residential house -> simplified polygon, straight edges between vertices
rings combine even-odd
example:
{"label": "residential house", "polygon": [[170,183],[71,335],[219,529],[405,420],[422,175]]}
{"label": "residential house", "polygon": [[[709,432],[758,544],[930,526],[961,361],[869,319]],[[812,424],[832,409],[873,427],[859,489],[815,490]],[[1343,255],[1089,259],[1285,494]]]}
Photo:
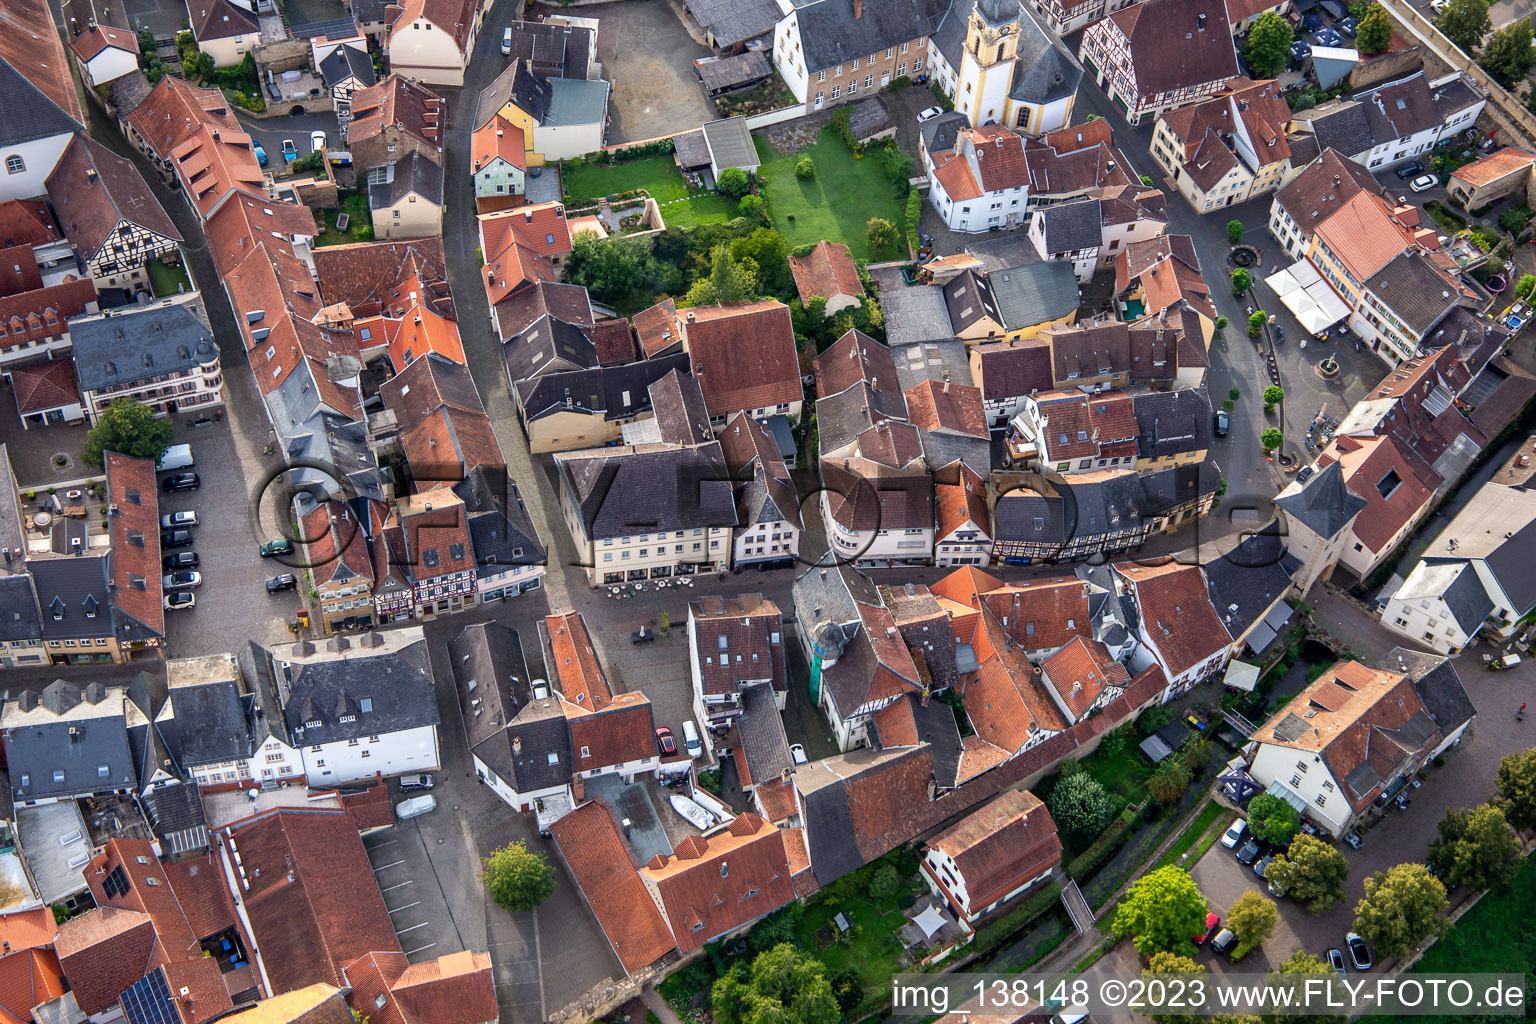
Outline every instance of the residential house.
{"label": "residential house", "polygon": [[821,509],[831,547],[840,558],[868,565],[926,564],[933,558],[936,524],[933,500],[934,482],[923,459],[920,438],[912,425],[882,420],[858,437],[850,456],[822,460]]}
{"label": "residential house", "polygon": [[[1027,657],[1024,646],[1013,638],[1017,627],[1007,628],[989,601],[981,601],[972,646],[978,667],[963,687],[962,696],[967,718],[979,737],[1010,757],[1017,757],[1063,731],[1073,723],[1060,712],[1042,682],[1040,671]],[[1023,644],[1033,643],[1027,634]]]}
{"label": "residential house", "polygon": [[1329,147],[1299,170],[1298,174],[1279,190],[1271,204],[1268,230],[1292,259],[1301,259],[1307,252],[1318,226],[1361,193],[1389,198],[1386,191],[1365,167],[1336,149]]}
{"label": "residential house", "polygon": [[686,373],[689,369],[688,355],[679,352],[658,358],[632,363],[544,373],[515,383],[512,389],[519,417],[533,453],[565,451],[620,441],[623,427],[651,413],[650,387],[675,370]]}
{"label": "residential house", "polygon": [[1109,391],[1091,395],[1075,390],[1050,391],[1025,398],[1022,411],[1012,420],[1009,448],[1014,467],[1054,475],[1136,466],[1140,431],[1131,397],[1123,391]]}
{"label": "residential house", "polygon": [[430,85],[461,86],[489,5],[468,0],[406,0],[397,10],[386,10],[385,20],[392,18],[382,45],[393,72]]}
{"label": "residential house", "polygon": [[1011,791],[988,803],[924,844],[924,854],[919,866],[925,884],[968,924],[976,923],[1053,874],[1062,861],[1062,847],[1052,817],[1040,799],[1026,789]]}
{"label": "residential house", "polygon": [[367,170],[404,160],[408,154],[416,154],[441,167],[443,161],[443,132],[447,117],[446,102],[426,85],[393,73],[378,84],[354,92],[351,101],[351,120],[347,128],[347,142],[356,168]]}
{"label": "residential house", "polygon": [[958,131],[952,148],[925,153],[930,185],[929,200],[951,230],[969,232],[1016,228],[1024,224],[1031,183],[1030,167],[1026,159],[1024,141],[1021,136],[996,124]]}
{"label": "residential house", "polygon": [[826,316],[832,316],[844,309],[858,306],[863,302],[864,288],[846,245],[826,241],[818,242],[804,257],[790,256],[790,266],[802,305],[808,306],[813,298],[826,299]]}
{"label": "residential house", "polygon": [[1379,83],[1291,116],[1290,130],[1294,139],[1297,134],[1314,135],[1317,149],[1335,148],[1341,155],[1354,159],[1374,172],[1425,154],[1438,143],[1475,124],[1487,99],[1470,77],[1454,71],[1433,80],[1419,70],[1404,77]]}
{"label": "residential house", "polygon": [[333,42],[323,49],[316,40],[311,40],[312,55],[319,55],[312,63],[330,93],[339,124],[347,130],[353,117],[353,98],[354,94],[377,85],[377,76],[365,38],[359,36],[345,41]]}
{"label": "residential house", "polygon": [[1022,341],[1034,338],[1045,328],[1075,323],[1080,302],[1080,289],[1071,267],[1056,262],[1041,262],[989,272],[962,271],[943,286],[943,296],[955,336],[969,342]]}
{"label": "residential house", "polygon": [[234,193],[263,200],[267,198],[264,174],[256,158],[251,137],[242,131],[217,129],[204,123],[171,150],[170,163],[180,181],[186,198],[202,221],[208,221]]}
{"label": "residential house", "polygon": [[21,498],[6,446],[0,444],[0,555],[4,556],[0,564],[0,667],[35,666],[49,663],[43,647],[41,612],[33,582],[26,566],[28,539]]}
{"label": "residential house", "polygon": [[690,360],[693,375],[702,391],[711,425],[719,430],[730,416],[740,410],[759,420],[781,415],[797,420],[802,412],[803,396],[789,307],[772,299],[739,305],[690,308],[677,313],[677,327]]}
{"label": "residential house", "polygon": [[[759,594],[744,594],[734,597],[707,596],[689,603],[688,618],[689,659],[694,691],[693,712],[704,731],[723,735],[743,712],[743,691],[756,684],[766,684],[771,690],[774,707],[783,711],[788,691],[781,611],[774,602]],[[715,739],[707,735],[706,740],[713,748]]]}
{"label": "residential house", "polygon": [[46,180],[75,134],[84,130],[85,119],[70,71],[70,65],[50,10],[46,7],[15,4],[0,12],[0,93],[9,97],[4,130],[0,130],[0,156],[5,174],[0,180],[0,202],[44,195]]}
{"label": "residential house", "polygon": [[1460,743],[1467,726],[1478,715],[1451,658],[1409,648],[1397,647],[1388,652],[1384,662],[1389,668],[1407,675],[1431,720],[1435,723],[1441,735],[1440,743],[1433,748],[1432,757],[1442,756],[1449,748]]}
{"label": "residential house", "polygon": [[503,342],[526,329],[540,316],[552,314],[577,323],[590,323],[595,319],[583,288],[579,294],[568,289],[542,290],[539,286],[556,282],[557,271],[572,248],[571,236],[562,203],[551,202],[531,205],[478,217],[481,248],[485,261],[484,285],[496,333]]}
{"label": "residential house", "polygon": [[548,557],[516,483],[504,467],[480,465],[469,470],[463,480],[453,485],[454,492],[464,502],[475,561],[475,601],[479,604],[505,600],[540,588],[546,572]]}
{"label": "residential house", "polygon": [[354,641],[344,636],[332,637],[320,645],[306,641],[251,649],[256,673],[281,697],[281,713],[291,746],[302,751],[306,781],[316,787],[341,784],[382,775],[436,771],[441,763],[437,734],[439,721],[429,658],[419,626],[383,632],[367,633]]}
{"label": "residential house", "polygon": [[13,243],[0,249],[0,259],[11,268],[0,282],[0,368],[56,357],[70,347],[69,319],[97,310],[96,284],[89,277],[80,277],[72,249],[53,226],[42,203],[30,206],[12,200],[2,205],[7,208],[5,239]]}
{"label": "residential house", "polygon": [[1121,695],[1130,681],[1130,674],[1123,664],[1114,658],[1103,643],[1078,636],[1041,663],[1040,674],[1046,690],[1067,722],[1074,724],[1106,706]]}
{"label": "residential house", "polygon": [[801,555],[803,524],[800,498],[772,436],[764,424],[743,411],[731,416],[720,435],[721,449],[733,488],[737,511],[737,528],[733,540],[732,563],[737,568],[754,565],[764,568],[788,564]]}
{"label": "residential house", "polygon": [[916,429],[925,462],[935,474],[936,484],[957,479],[949,472],[962,464],[978,477],[991,471],[991,437],[987,427],[980,389],[950,380],[937,381],[929,379],[913,385],[904,394],[910,423]]}
{"label": "residential house", "polygon": [[1034,392],[1053,388],[1051,347],[1049,342],[1038,338],[1022,343],[1010,340],[976,345],[970,349],[970,366],[973,378],[982,391],[984,411],[989,429],[1004,428],[1020,410],[1025,399]]}
{"label": "residential house", "polygon": [[1135,0],[1082,0],[1078,3],[1071,0],[1044,0],[1037,8],[1044,23],[1059,37],[1064,37],[1078,31],[1120,9],[1130,5]]}
{"label": "residential house", "polygon": [[180,235],[131,162],[82,135],[68,146],[47,181],[49,199],[64,231],[100,289],[115,288],[131,292],[152,290],[148,274],[149,261],[180,262]]}
{"label": "residential house", "polygon": [[1203,563],[1212,603],[1233,641],[1233,658],[1243,657],[1245,650],[1259,657],[1269,649],[1291,618],[1293,608],[1285,599],[1292,591],[1293,561],[1286,557],[1284,540],[1277,526],[1271,525],[1258,533],[1250,533],[1224,554]]}
{"label": "residential house", "polygon": [[259,1002],[247,1009],[234,1012],[222,1019],[230,1024],[348,1024],[355,1019],[343,993],[334,986],[316,983]]}
{"label": "residential house", "polygon": [[178,413],[224,404],[222,365],[201,298],[195,293],[160,299],[152,305],[139,305],[78,318],[72,324],[73,359],[85,412],[94,424],[111,401],[127,397],[147,404],[159,415],[174,416]]}
{"label": "residential house", "polygon": [[98,23],[92,24],[70,41],[69,46],[84,84],[90,89],[107,86],[121,78],[139,70],[139,41],[135,33],[127,29]]}
{"label": "residential house", "polygon": [[1164,112],[1156,120],[1151,155],[1194,209],[1203,213],[1232,205],[1280,188],[1300,168],[1292,166],[1290,146],[1285,133],[1292,114],[1274,80],[1254,81],[1238,76],[1210,99]]}
{"label": "residential house", "polygon": [[920,78],[931,60],[928,41],[945,14],[944,5],[920,0],[902,0],[895,4],[865,7],[863,0],[819,0],[803,7],[785,10],[774,31],[773,56],[775,66],[797,100],[813,110],[868,94],[899,77]]}
{"label": "residential house", "polygon": [[300,519],[299,529],[305,544],[308,583],[314,591],[320,607],[321,629],[324,635],[369,628],[373,625],[373,569],[363,525],[346,502],[335,499],[317,504]]}
{"label": "residential house", "polygon": [[439,165],[416,153],[409,153],[400,160],[369,169],[367,178],[370,209],[375,237],[382,239],[416,238],[441,234],[444,205],[443,170]]}
{"label": "residential house", "polygon": [[551,697],[546,686],[538,693],[532,686],[543,681],[531,678],[519,633],[499,623],[489,622],[468,626],[448,643],[462,716],[476,776],[514,810],[526,812],[547,801],[551,809],[568,804],[573,764],[569,729],[559,696]]}
{"label": "residential house", "polygon": [[381,530],[389,537],[387,544],[395,567],[407,576],[412,587],[408,612],[390,605],[387,613],[381,606],[377,582],[383,582],[376,565],[375,616],[377,621],[397,621],[403,614],[409,618],[428,618],[474,606],[476,598],[476,569],[465,502],[446,482],[436,481],[433,485],[397,499]]}
{"label": "residential house", "polygon": [[241,128],[229,110],[227,101],[218,88],[198,88],[175,76],[168,75],[160,79],[138,105],[121,116],[120,126],[126,137],[168,176],[173,168],[172,151],[205,124],[213,128],[238,132]]}
{"label": "residential house", "polygon": [[481,214],[518,206],[525,194],[526,150],[522,129],[497,114],[472,133],[472,157],[471,162],[477,211]]}
{"label": "residential house", "polygon": [[1447,178],[1446,185],[1449,195],[1468,209],[1483,209],[1499,199],[1511,194],[1525,196],[1532,169],[1536,164],[1536,155],[1514,147],[1503,147],[1456,169]]}
{"label": "residential house", "polygon": [[1239,73],[1226,4],[1209,0],[1151,0],[1114,11],[1084,30],[1078,56],[1088,74],[1121,106],[1129,123],[1142,124],[1167,110],[1198,101],[1221,90]]}
{"label": "residential house", "polygon": [[352,1005],[373,1010],[369,1017],[412,1024],[492,1024],[500,1019],[490,954],[465,950],[441,956],[435,960],[412,964],[403,951],[373,951],[346,966],[343,973],[350,984]]}
{"label": "residential house", "polygon": [[1269,720],[1251,738],[1248,773],[1261,786],[1299,803],[1306,818],[1334,837],[1340,837],[1376,806],[1377,812],[1425,766],[1447,737],[1431,716],[1409,675],[1394,668],[1376,669],[1356,661],[1338,661]]}
{"label": "residential house", "polygon": [[827,716],[840,750],[848,751],[871,743],[876,714],[908,693],[921,693],[925,687],[917,666],[889,610],[879,605],[854,601],[852,634],[818,616],[813,633],[816,655],[812,664],[819,705]]}
{"label": "residential house", "polygon": [[1027,234],[1036,251],[1043,260],[1063,263],[1071,267],[1079,284],[1089,283],[1099,263],[1103,238],[1101,204],[1097,198],[1085,198],[1036,208],[1029,217]]}
{"label": "residential house", "polygon": [[289,743],[279,707],[263,705],[264,694],[253,686],[234,655],[220,654],[167,660],[167,695],[154,720],[156,733],[180,774],[202,787],[255,782],[265,787],[305,776],[302,753]]}
{"label": "residential house", "polygon": [[934,564],[941,567],[972,565],[986,566],[990,560],[993,542],[985,479],[964,463],[957,463],[935,474],[934,489],[934,505],[936,516]]}
{"label": "residential house", "polygon": [[1164,235],[1159,237],[1129,243],[1115,259],[1117,305],[1128,314],[1137,317],[1157,317],[1159,326],[1167,323],[1169,314],[1180,306],[1198,315],[1201,347],[1207,349],[1215,329],[1216,311],[1190,235]]}
{"label": "residential house", "polygon": [[11,800],[19,807],[73,800],[97,794],[136,792],[139,782],[136,762],[129,745],[127,709],[129,702],[125,688],[94,683],[82,688],[60,679],[41,690],[24,690],[0,706],[0,725],[4,730],[4,747],[11,770]]}
{"label": "residential house", "polygon": [[191,31],[200,51],[212,57],[216,68],[233,68],[240,64],[248,53],[253,53],[261,40],[258,19],[252,11],[229,0],[187,0]]}
{"label": "residential house", "polygon": [[479,95],[475,119],[478,128],[498,114],[524,134],[526,167],[539,166],[546,162],[568,159],[602,149],[605,145],[611,87],[605,79],[550,78],[533,69],[529,60],[516,59]]}
{"label": "residential house", "polygon": [[1143,186],[1139,182],[1131,185],[1113,185],[1094,190],[1093,195],[1099,199],[1101,218],[1100,269],[1112,266],[1125,245],[1157,237],[1166,233],[1168,220],[1163,212],[1166,198],[1161,190]]}
{"label": "residential house", "polygon": [[1167,391],[1137,387],[1129,393],[1138,429],[1136,470],[1143,473],[1179,466],[1203,463],[1207,458],[1212,431],[1213,413],[1211,400],[1204,386]]}
{"label": "residential house", "polygon": [[[1134,601],[1138,619],[1137,633],[1151,658],[1160,668],[1168,683],[1160,701],[1165,704],[1224,669],[1231,655],[1232,640],[1213,606],[1201,567],[1172,562],[1159,565],[1119,562],[1113,566],[1121,593]],[[1132,661],[1132,668],[1145,668]]]}

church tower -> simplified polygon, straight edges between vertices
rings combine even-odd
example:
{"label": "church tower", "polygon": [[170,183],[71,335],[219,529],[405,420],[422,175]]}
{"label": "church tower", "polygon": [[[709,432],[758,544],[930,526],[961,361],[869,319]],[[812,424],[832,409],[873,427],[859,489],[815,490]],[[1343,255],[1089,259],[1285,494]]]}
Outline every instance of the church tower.
{"label": "church tower", "polygon": [[1003,122],[1019,43],[1021,10],[1019,0],[976,0],[966,25],[966,37],[955,95],[956,109],[965,113],[973,126]]}

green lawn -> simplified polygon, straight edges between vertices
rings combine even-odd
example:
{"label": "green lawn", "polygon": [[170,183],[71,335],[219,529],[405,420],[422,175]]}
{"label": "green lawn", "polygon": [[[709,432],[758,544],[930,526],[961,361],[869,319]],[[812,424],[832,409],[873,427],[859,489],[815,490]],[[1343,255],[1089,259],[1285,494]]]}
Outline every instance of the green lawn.
{"label": "green lawn", "polygon": [[1132,749],[1129,740],[1126,748],[1110,756],[1098,751],[1081,761],[1089,774],[1108,791],[1123,798],[1127,803],[1138,805],[1148,796],[1145,781],[1151,772],[1151,766],[1138,750]]}
{"label": "green lawn", "polygon": [[563,166],[561,171],[569,205],[580,206],[620,192],[643,189],[658,202],[665,223],[686,227],[704,223],[723,223],[737,215],[734,206],[714,191],[699,191],[691,194],[672,156],[662,155],[645,159],[609,165],[582,164],[578,167]]}
{"label": "green lawn", "polygon": [[1180,837],[1172,844],[1151,870],[1178,863],[1181,856],[1187,853],[1192,854],[1185,866],[1192,867],[1210,846],[1218,833],[1224,831],[1234,814],[1213,801],[1207,805]]}
{"label": "green lawn", "polygon": [[[873,1009],[888,997],[892,975],[897,973],[901,947],[897,932],[904,919],[896,904],[896,896],[879,902],[866,895],[842,901],[838,907],[829,906],[826,900],[815,900],[807,906],[797,928],[798,948],[812,952],[824,964],[829,975],[850,966],[858,971],[865,993],[865,1001],[848,1016],[852,1020]],[[826,947],[821,945],[827,938],[822,932],[837,934],[833,919],[840,911],[857,932],[857,937],[845,942],[832,941]]]}
{"label": "green lawn", "polygon": [[185,267],[180,264],[167,265],[158,260],[150,260],[146,266],[151,286],[156,297],[174,296],[180,291],[192,291],[192,286]]}
{"label": "green lawn", "polygon": [[1536,969],[1536,932],[1528,925],[1536,913],[1536,858],[1528,857],[1516,877],[1501,889],[1487,893],[1411,970],[1416,973],[1461,972],[1501,973],[1528,973]]}
{"label": "green lawn", "polygon": [[[904,210],[892,193],[892,187],[875,155],[856,159],[830,126],[823,129],[814,145],[791,156],[778,156],[765,137],[757,136],[756,143],[761,166],[760,173],[768,179],[767,192],[775,227],[794,245],[830,240],[848,245],[854,258],[891,259],[900,255],[895,249],[873,254],[866,243],[867,221],[880,216],[896,227],[899,236],[904,224]],[[809,180],[798,179],[794,172],[795,163],[805,154],[811,157],[817,173]]]}
{"label": "green lawn", "polygon": [[[324,246],[373,241],[372,221],[368,197],[361,193],[353,193],[343,198],[341,210],[323,210],[324,229],[316,240],[316,246]],[[350,215],[346,232],[337,232],[336,225],[339,214],[344,212]]]}

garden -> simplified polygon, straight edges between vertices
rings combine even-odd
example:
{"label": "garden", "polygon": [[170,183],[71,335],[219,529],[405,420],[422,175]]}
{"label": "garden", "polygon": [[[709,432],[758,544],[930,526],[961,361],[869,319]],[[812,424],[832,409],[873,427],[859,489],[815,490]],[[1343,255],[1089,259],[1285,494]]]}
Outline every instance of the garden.
{"label": "garden", "polygon": [[612,162],[568,161],[562,165],[562,183],[567,204],[573,208],[591,205],[606,197],[618,197],[643,190],[658,203],[664,221],[669,225],[687,227],[707,223],[726,223],[737,215],[736,205],[717,192],[710,190],[690,190],[673,157],[667,153],[633,160]]}
{"label": "garden", "polygon": [[172,296],[193,290],[186,268],[181,263],[167,264],[159,260],[152,260],[145,264],[151,287],[156,297]]}
{"label": "garden", "polygon": [[[340,209],[328,209],[323,211],[324,228],[315,241],[315,246],[323,246],[372,241],[373,233],[370,204],[365,192],[344,192],[340,194]],[[337,225],[340,214],[348,215],[348,222],[345,230],[338,230]]]}
{"label": "garden", "polygon": [[[871,247],[868,236],[870,219],[880,219],[891,225],[904,224],[904,205],[895,195],[886,155],[892,148],[882,145],[857,154],[839,135],[835,124],[822,128],[814,143],[796,152],[779,153],[765,135],[755,139],[761,165],[760,174],[767,182],[766,193],[774,227],[794,245],[815,243],[824,239],[846,244],[854,258],[873,260],[894,259],[902,255],[899,237],[893,233],[887,244]],[[798,176],[797,167],[808,157],[813,170],[809,177]]]}

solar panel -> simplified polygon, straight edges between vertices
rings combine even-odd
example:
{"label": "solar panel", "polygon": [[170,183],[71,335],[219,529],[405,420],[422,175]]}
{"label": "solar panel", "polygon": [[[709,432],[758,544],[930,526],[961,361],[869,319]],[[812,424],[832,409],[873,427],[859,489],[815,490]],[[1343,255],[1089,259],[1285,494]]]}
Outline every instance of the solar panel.
{"label": "solar panel", "polygon": [[124,868],[120,864],[109,873],[103,884],[103,890],[108,898],[114,898],[118,896],[125,895],[131,890]]}
{"label": "solar panel", "polygon": [[139,981],[121,994],[121,1002],[127,1024],[180,1024],[180,1018],[173,1001],[162,969],[157,968],[154,972]]}

